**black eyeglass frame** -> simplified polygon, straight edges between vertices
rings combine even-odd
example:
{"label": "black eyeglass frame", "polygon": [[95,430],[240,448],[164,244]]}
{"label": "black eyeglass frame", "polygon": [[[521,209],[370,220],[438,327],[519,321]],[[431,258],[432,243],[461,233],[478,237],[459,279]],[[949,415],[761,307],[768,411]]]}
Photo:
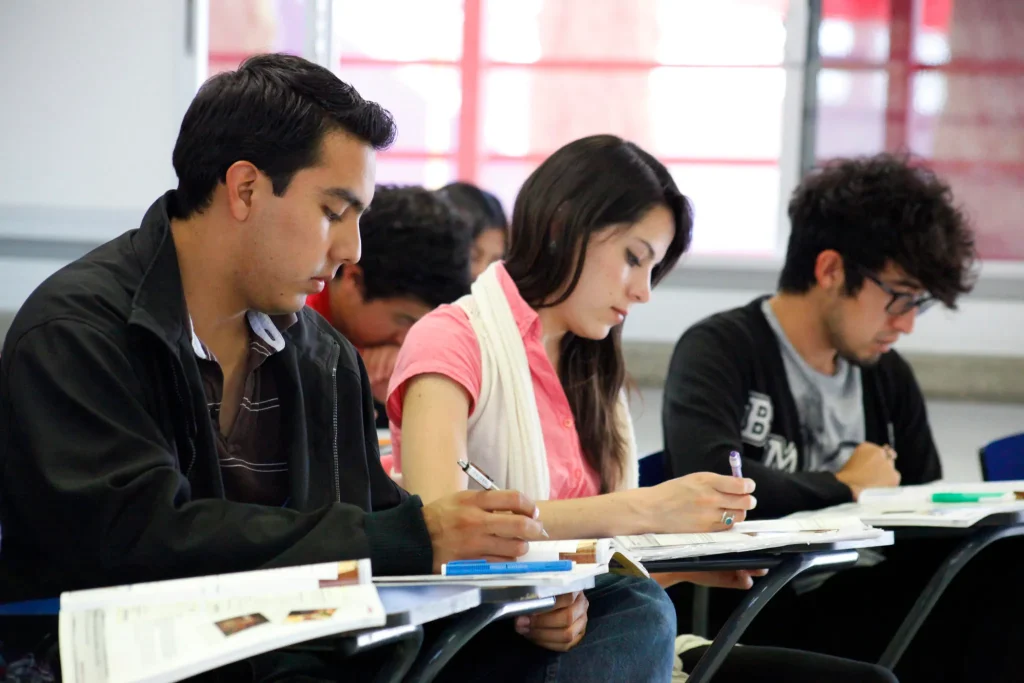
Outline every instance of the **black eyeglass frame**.
{"label": "black eyeglass frame", "polygon": [[870,280],[891,297],[885,308],[887,314],[895,316],[902,316],[916,308],[918,316],[923,314],[938,301],[935,297],[928,293],[916,296],[906,292],[898,292],[885,283],[876,275],[863,268],[858,268],[859,272],[865,277]]}

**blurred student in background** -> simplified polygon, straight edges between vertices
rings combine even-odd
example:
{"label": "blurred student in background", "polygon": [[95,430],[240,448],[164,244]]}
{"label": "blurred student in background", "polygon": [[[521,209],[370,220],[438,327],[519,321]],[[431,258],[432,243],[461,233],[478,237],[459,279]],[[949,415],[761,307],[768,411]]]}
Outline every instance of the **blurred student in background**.
{"label": "blurred student in background", "polygon": [[307,304],[319,312],[359,350],[366,366],[377,407],[377,427],[387,428],[383,403],[398,350],[412,325],[436,306],[454,301],[469,291],[469,260],[471,232],[467,218],[436,194],[418,186],[378,186],[372,204],[361,219],[362,256],[358,263],[343,265],[325,289],[307,299]]}
{"label": "blurred student in background", "polygon": [[449,201],[465,214],[472,225],[471,266],[471,276],[474,281],[490,264],[503,258],[507,247],[508,224],[504,210],[496,196],[469,183],[463,182],[454,182],[440,189],[438,193]]}

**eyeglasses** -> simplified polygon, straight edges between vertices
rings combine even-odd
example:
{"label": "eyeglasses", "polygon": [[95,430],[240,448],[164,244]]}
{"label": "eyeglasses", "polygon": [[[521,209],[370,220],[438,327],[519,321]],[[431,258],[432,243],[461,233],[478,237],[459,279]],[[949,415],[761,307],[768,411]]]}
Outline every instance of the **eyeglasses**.
{"label": "eyeglasses", "polygon": [[859,269],[864,277],[870,280],[891,297],[885,309],[888,314],[894,316],[902,316],[916,308],[918,315],[923,314],[938,301],[930,293],[917,296],[910,293],[896,291],[876,276],[864,269]]}

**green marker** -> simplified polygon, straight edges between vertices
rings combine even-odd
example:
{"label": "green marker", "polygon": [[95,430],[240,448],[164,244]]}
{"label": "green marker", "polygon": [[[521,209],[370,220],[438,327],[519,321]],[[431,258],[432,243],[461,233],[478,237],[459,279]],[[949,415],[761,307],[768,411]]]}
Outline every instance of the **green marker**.
{"label": "green marker", "polygon": [[1008,492],[982,492],[978,493],[936,493],[932,494],[932,503],[976,503],[985,500],[1015,500],[1015,494]]}

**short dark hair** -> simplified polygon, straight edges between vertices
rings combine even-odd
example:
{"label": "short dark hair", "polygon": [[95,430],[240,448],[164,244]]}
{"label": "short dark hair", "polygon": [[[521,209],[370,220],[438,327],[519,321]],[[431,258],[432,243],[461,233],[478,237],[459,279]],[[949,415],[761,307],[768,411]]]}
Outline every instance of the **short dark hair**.
{"label": "short dark hair", "polygon": [[363,273],[363,296],[367,300],[402,297],[415,299],[432,308],[456,300],[470,291],[470,230],[465,218],[453,206],[430,191],[418,186],[378,186],[371,205],[361,220],[362,256],[359,264]]}
{"label": "short dark hair", "polygon": [[484,230],[497,228],[507,232],[508,222],[505,212],[498,198],[493,194],[470,183],[460,181],[449,184],[438,190],[439,194],[458,208],[466,213],[472,225],[472,235],[474,239]]}
{"label": "short dark hair", "polygon": [[949,308],[955,308],[956,299],[973,288],[974,236],[967,217],[954,203],[950,187],[926,167],[914,163],[906,156],[884,153],[872,156],[835,160],[808,175],[793,193],[788,209],[791,231],[785,263],[779,281],[779,290],[802,294],[816,284],[814,269],[818,255],[825,250],[835,250],[843,257],[847,295],[855,295],[863,285],[865,271],[874,273],[882,270],[891,262],[920,282],[923,288]]}
{"label": "short dark hair", "polygon": [[183,218],[208,207],[217,184],[224,181],[228,168],[238,160],[250,161],[271,179],[274,193],[279,196],[285,192],[295,173],[318,163],[323,136],[330,131],[343,130],[377,149],[387,148],[393,141],[397,131],[391,114],[376,103],[364,100],[352,86],[341,81],[330,70],[299,57],[283,54],[264,54],[249,58],[236,70],[215,75],[201,87],[184,116],[172,157],[179,183],[175,197],[175,213]]}

